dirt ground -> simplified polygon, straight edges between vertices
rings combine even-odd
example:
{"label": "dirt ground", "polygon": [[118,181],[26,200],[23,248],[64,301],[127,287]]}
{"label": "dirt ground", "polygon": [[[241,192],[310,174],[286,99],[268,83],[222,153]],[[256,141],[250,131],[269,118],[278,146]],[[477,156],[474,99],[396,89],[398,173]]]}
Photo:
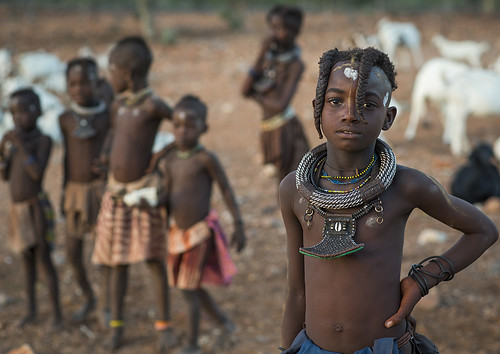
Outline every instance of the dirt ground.
{"label": "dirt ground", "polygon": [[[248,13],[245,31],[230,32],[216,14],[159,14],[155,16],[158,27],[175,31],[179,39],[175,46],[152,42],[155,58],[150,82],[157,94],[174,104],[185,92],[199,95],[209,106],[209,132],[202,138],[205,146],[217,153],[226,169],[241,205],[249,241],[245,252],[233,255],[239,271],[230,287],[209,289],[240,328],[231,339],[231,347],[218,353],[278,353],[281,309],[285,286],[286,267],[284,230],[277,207],[276,182],[264,176],[259,161],[258,137],[260,112],[257,105],[240,97],[239,89],[248,66],[252,63],[265,29],[263,13]],[[414,310],[419,331],[433,339],[443,353],[500,353],[500,265],[500,241],[486,252],[480,260],[456,276],[453,281],[441,285]],[[94,316],[83,324],[66,323],[61,332],[49,333],[46,327],[51,316],[43,275],[38,283],[39,317],[38,323],[21,330],[14,325],[24,312],[25,300],[21,260],[9,251],[6,244],[8,195],[6,183],[0,183],[0,290],[0,354],[29,343],[35,353],[104,353],[105,334],[100,329]],[[30,22],[15,18],[0,6],[0,47],[8,46],[18,53],[43,48],[68,61],[84,44],[102,54],[111,42],[124,35],[139,33],[139,24],[130,14],[73,13],[69,12],[40,13]],[[317,62],[323,52],[342,43],[354,31],[373,33],[379,16],[362,14],[325,12],[306,15],[305,26],[299,40],[307,67],[294,101],[312,144],[319,143],[313,124],[311,106],[317,78]],[[399,88],[395,95],[403,108],[395,125],[385,136],[398,156],[398,162],[424,171],[432,175],[448,189],[453,172],[466,158],[454,158],[440,139],[442,128],[435,110],[431,112],[432,125],[426,128],[420,126],[415,141],[407,143],[402,136],[407,123],[412,84],[416,71],[399,69]],[[438,31],[451,39],[487,40],[493,47],[482,59],[486,66],[500,55],[500,22],[498,17],[427,14],[399,16],[393,20],[414,22],[422,32],[424,56],[426,60],[438,55],[429,40]],[[129,287],[126,299],[126,321],[125,344],[120,353],[151,353],[155,351],[156,336],[153,327],[155,307],[148,270],[142,263],[131,267]],[[441,253],[458,239],[458,233],[430,219],[416,210],[408,222],[402,273],[406,273],[411,264],[431,255]],[[53,255],[57,263],[64,314],[67,318],[79,307],[81,299],[64,256],[64,238],[61,230],[64,220],[59,218],[57,248]],[[467,123],[470,139],[491,142],[500,135],[499,117],[473,118]],[[45,179],[45,187],[54,203],[59,201],[61,181],[61,148],[56,146]],[[172,294],[173,318],[176,334],[186,338],[186,307],[179,293],[174,290]],[[417,242],[417,236],[425,227],[445,232],[448,237],[445,243],[421,246]],[[206,353],[215,353],[209,348],[218,334],[209,318],[203,317],[201,342]],[[219,194],[214,195],[214,205],[222,214],[224,223],[230,232],[229,219]],[[91,279],[96,285],[98,277],[96,269],[89,266]],[[500,226],[499,210],[488,215]],[[91,240],[88,240],[87,255],[89,260]],[[167,122],[161,129],[169,130]]]}

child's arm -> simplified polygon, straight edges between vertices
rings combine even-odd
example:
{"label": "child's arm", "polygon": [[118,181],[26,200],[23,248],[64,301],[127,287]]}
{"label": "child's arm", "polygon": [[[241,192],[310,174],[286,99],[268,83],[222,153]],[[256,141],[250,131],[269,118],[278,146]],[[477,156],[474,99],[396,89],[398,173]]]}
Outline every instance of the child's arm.
{"label": "child's arm", "polygon": [[23,160],[23,167],[32,180],[36,181],[40,181],[42,178],[49,159],[52,146],[52,142],[50,137],[44,135],[39,138],[35,153],[31,154],[27,151],[23,143],[14,130],[10,134],[11,141],[16,149],[16,154],[19,154]]}
{"label": "child's arm", "polygon": [[236,199],[225,172],[217,157],[213,154],[207,151],[207,166],[212,178],[218,185],[222,193],[225,202],[233,218],[234,226],[233,235],[231,239],[231,245],[235,246],[237,251],[240,252],[245,247],[246,239],[244,231],[243,221],[241,215]]}
{"label": "child's arm", "polygon": [[407,200],[430,216],[463,233],[462,237],[447,251],[430,262],[424,262],[424,267],[412,276],[408,276],[402,280],[401,285],[402,298],[400,308],[396,314],[386,321],[386,326],[391,327],[401,322],[413,309],[422,296],[441,281],[450,280],[453,275],[464,269],[481,256],[498,238],[498,231],[494,223],[476,207],[465,201],[448,194],[442,186],[431,177],[417,171],[409,169],[405,169],[399,178],[406,180],[403,194]]}
{"label": "child's arm", "polygon": [[294,61],[290,66],[288,72],[287,78],[281,89],[278,96],[274,95],[270,96],[265,93],[252,93],[252,97],[261,105],[265,108],[278,112],[283,112],[290,103],[294,95],[297,88],[302,74],[304,70],[304,64],[300,61]]}
{"label": "child's arm", "polygon": [[118,111],[120,107],[120,102],[116,99],[112,104],[110,110],[110,126],[103,143],[100,153],[99,157],[94,163],[92,167],[94,173],[104,179],[107,174],[109,166],[109,156],[113,142],[116,124],[116,118]]}
{"label": "child's arm", "polygon": [[299,253],[299,248],[303,246],[302,228],[293,210],[294,199],[297,192],[295,184],[295,174],[293,172],[283,179],[280,185],[279,193],[280,207],[287,234],[287,289],[284,303],[281,330],[281,346],[287,348],[292,344],[293,340],[302,329],[305,321],[305,290],[304,267],[304,256]]}
{"label": "child's arm", "polygon": [[263,71],[263,66],[266,52],[270,49],[270,47],[273,42],[273,39],[270,35],[263,40],[258,56],[253,66],[249,70],[245,79],[243,83],[242,90],[242,95],[246,97],[250,96],[252,92],[252,88],[253,84],[261,75]]}
{"label": "child's arm", "polygon": [[8,133],[6,133],[3,137],[0,143],[0,175],[3,180],[8,180],[9,176],[10,161],[11,159],[10,152],[7,151],[7,145],[11,143],[8,138]]}
{"label": "child's arm", "polygon": [[159,98],[155,98],[155,115],[161,119],[166,119],[171,120],[173,111],[172,109],[166,102]]}
{"label": "child's arm", "polygon": [[146,173],[157,171],[160,176],[160,189],[158,192],[158,206],[168,208],[169,196],[169,188],[170,190],[168,167],[170,159],[169,154],[174,148],[176,144],[172,143],[166,146],[156,154],[153,157],[154,160],[150,166],[151,170]]}
{"label": "child's arm", "polygon": [[67,135],[66,137],[67,132],[65,128],[65,124],[67,120],[66,118],[67,116],[65,112],[59,116],[59,122],[60,130],[62,134],[63,152],[63,166],[62,187],[59,207],[60,209],[61,215],[65,216],[64,215],[65,191],[65,187],[67,183],[68,168],[67,139]]}

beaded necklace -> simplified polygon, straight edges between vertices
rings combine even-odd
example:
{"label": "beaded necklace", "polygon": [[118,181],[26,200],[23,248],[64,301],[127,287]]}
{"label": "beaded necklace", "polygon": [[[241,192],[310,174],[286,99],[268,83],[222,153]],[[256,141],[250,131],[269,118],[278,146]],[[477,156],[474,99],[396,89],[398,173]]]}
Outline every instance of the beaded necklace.
{"label": "beaded necklace", "polygon": [[77,125],[73,131],[73,136],[80,139],[86,139],[95,136],[97,133],[93,125],[95,119],[97,114],[104,112],[106,108],[106,104],[101,100],[97,106],[88,107],[82,106],[73,101],[69,104],[73,112],[73,116],[75,120]]}
{"label": "beaded necklace", "polygon": [[200,150],[202,150],[203,146],[200,144],[198,144],[192,148],[191,149],[186,151],[182,151],[177,149],[176,154],[178,158],[182,159],[186,159],[190,157]]}
{"label": "beaded necklace", "polygon": [[393,151],[386,143],[378,139],[375,145],[375,152],[380,160],[380,166],[377,175],[362,187],[345,193],[330,193],[324,192],[315,187],[315,177],[314,168],[320,160],[326,156],[326,143],[315,147],[304,155],[296,170],[296,186],[300,194],[309,201],[310,204],[329,210],[334,209],[347,209],[361,205],[373,199],[383,192],[391,183],[396,171],[396,159]]}
{"label": "beaded necklace", "polygon": [[300,47],[296,46],[289,51],[282,53],[277,53],[274,49],[268,50],[265,54],[265,58],[263,71],[258,80],[254,82],[252,87],[256,91],[260,93],[264,93],[273,88],[276,82],[276,78],[278,70],[278,66],[289,63],[299,57],[300,57],[301,51]]}
{"label": "beaded necklace", "polygon": [[128,106],[133,105],[139,102],[145,98],[153,94],[153,92],[152,88],[148,86],[138,91],[134,92],[129,92],[124,95],[124,104]]}
{"label": "beaded necklace", "polygon": [[[364,170],[357,174],[353,176],[329,176],[323,166],[320,177],[327,180],[333,184],[340,185],[344,185],[356,183],[362,180],[368,173],[368,178],[363,181],[362,185],[366,183],[370,176],[369,174],[374,166],[377,159],[376,155],[374,154],[370,163]],[[326,164],[326,157],[321,160],[315,168],[315,174],[319,170],[321,165],[324,163]],[[345,191],[338,191],[322,190],[331,193],[342,193]],[[337,179],[344,179],[348,181],[340,181]],[[358,186],[358,188],[362,186]]]}

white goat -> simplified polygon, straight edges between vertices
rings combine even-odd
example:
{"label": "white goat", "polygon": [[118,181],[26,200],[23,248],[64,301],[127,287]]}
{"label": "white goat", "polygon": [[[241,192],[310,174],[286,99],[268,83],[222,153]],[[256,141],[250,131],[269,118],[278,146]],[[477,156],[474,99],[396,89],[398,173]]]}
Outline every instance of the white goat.
{"label": "white goat", "polygon": [[454,60],[463,61],[468,63],[474,67],[482,67],[481,60],[481,56],[490,49],[490,45],[486,42],[477,42],[472,40],[458,41],[450,40],[439,34],[437,34],[432,37],[431,41],[438,50],[441,56]]}
{"label": "white goat", "polygon": [[499,75],[500,73],[500,55],[496,60],[491,66],[492,70],[498,73]]}
{"label": "white goat", "polygon": [[468,117],[472,115],[476,117],[484,117],[490,115],[500,115],[500,101],[499,97],[500,87],[500,75],[491,70],[481,69],[474,69],[463,73],[451,84],[448,90],[447,101],[446,126],[450,128],[451,146],[452,155],[459,156],[470,151],[470,145],[467,136],[466,127]]}
{"label": "white goat", "polygon": [[362,33],[358,32],[356,32],[352,34],[352,39],[355,46],[361,48],[372,47],[379,48],[380,50],[381,46],[378,37],[376,34],[372,35],[366,35]]}
{"label": "white goat", "polygon": [[46,78],[51,75],[64,72],[66,67],[65,63],[61,61],[57,55],[42,50],[32,52],[22,53],[17,61],[17,70],[19,75],[29,82],[33,83]]}
{"label": "white goat", "polygon": [[416,75],[412,91],[410,118],[405,133],[406,140],[413,140],[415,136],[420,119],[427,117],[427,104],[431,103],[440,109],[444,127],[443,142],[450,143],[449,131],[444,123],[445,119],[445,106],[447,98],[447,92],[448,88],[454,79],[464,71],[471,70],[468,65],[447,59],[443,58],[434,58],[424,63],[424,64]]}
{"label": "white goat", "polygon": [[12,56],[11,51],[5,48],[1,48],[0,51],[0,80],[3,80],[2,81],[10,75],[12,71],[13,67]]}
{"label": "white goat", "polygon": [[102,74],[106,73],[108,69],[109,55],[111,51],[112,47],[112,45],[106,49],[106,51],[98,54],[93,51],[91,47],[85,46],[81,47],[78,51],[78,56],[83,57],[89,57],[93,58],[96,62],[99,69]]}
{"label": "white goat", "polygon": [[[408,49],[412,56],[412,61],[415,68],[420,67],[423,62],[423,58],[421,48],[421,35],[415,24],[408,22],[392,22],[385,18],[381,18],[377,24],[378,30],[378,39],[383,51],[387,53],[391,60],[395,60],[396,52],[399,47],[404,47]],[[407,63],[406,60],[401,63]]]}
{"label": "white goat", "polygon": [[500,137],[499,137],[494,141],[493,145],[493,149],[495,157],[500,164]]}

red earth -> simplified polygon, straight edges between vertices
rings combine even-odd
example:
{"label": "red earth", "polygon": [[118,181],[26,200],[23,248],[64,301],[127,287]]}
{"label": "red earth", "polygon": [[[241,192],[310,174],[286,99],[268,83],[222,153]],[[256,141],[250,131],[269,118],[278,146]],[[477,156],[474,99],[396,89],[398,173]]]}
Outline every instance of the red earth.
{"label": "red earth", "polygon": [[[155,57],[150,82],[158,95],[173,103],[186,93],[198,94],[208,104],[210,129],[202,141],[205,146],[217,153],[226,169],[240,202],[249,240],[245,252],[233,255],[239,271],[230,287],[209,289],[240,329],[231,337],[231,347],[218,353],[278,353],[281,312],[286,277],[285,234],[277,206],[275,181],[263,175],[259,159],[259,107],[239,96],[239,87],[266,31],[263,12],[247,13],[244,31],[231,32],[216,13],[156,13],[156,27],[177,36],[177,43],[169,46],[160,42],[151,42]],[[500,353],[500,308],[497,295],[500,291],[500,243],[496,243],[474,264],[456,276],[454,280],[439,286],[414,311],[419,331],[433,339],[443,353]],[[101,331],[94,316],[81,326],[66,322],[63,329],[53,334],[46,330],[50,313],[43,276],[37,286],[40,316],[37,323],[22,330],[15,328],[15,322],[24,314],[25,298],[23,283],[24,275],[19,258],[10,252],[6,244],[8,196],[7,184],[0,183],[0,243],[0,353],[6,353],[27,343],[37,353],[103,353],[106,334]],[[89,46],[97,53],[104,53],[109,44],[125,35],[140,33],[137,18],[127,13],[120,14],[60,11],[52,12],[41,11],[30,21],[10,15],[5,6],[0,8],[0,47],[10,47],[16,55],[41,48],[58,55],[63,61],[72,58],[82,46]],[[307,67],[294,101],[312,144],[319,143],[312,120],[311,101],[314,97],[318,60],[322,53],[334,46],[341,46],[353,32],[374,33],[379,16],[359,13],[307,13],[304,28],[299,40]],[[442,127],[436,110],[431,110],[431,127],[419,127],[415,141],[406,142],[402,136],[407,124],[412,83],[416,73],[414,69],[401,69],[397,78],[399,86],[395,96],[403,108],[386,138],[396,152],[399,163],[419,169],[432,175],[447,189],[454,172],[466,159],[451,156],[449,148],[441,142]],[[488,41],[493,48],[482,58],[486,67],[500,55],[500,22],[498,17],[427,13],[416,15],[394,16],[393,20],[414,22],[422,32],[424,58],[428,60],[438,55],[430,40],[433,34],[440,33],[454,40],[469,39]],[[120,353],[154,353],[156,340],[153,324],[155,305],[148,270],[142,263],[131,267],[129,287],[126,299],[126,322],[125,343]],[[454,243],[459,236],[457,232],[431,219],[417,210],[411,215],[407,228],[402,274],[407,272],[411,264],[433,254],[440,254]],[[68,318],[78,307],[83,297],[78,293],[64,254],[63,219],[59,218],[57,246],[54,256],[59,276],[64,314]],[[468,123],[468,133],[472,141],[481,140],[492,142],[500,135],[499,116],[485,119],[471,118]],[[45,188],[54,202],[59,201],[61,182],[61,147],[55,146],[45,180]],[[185,340],[187,323],[186,306],[178,291],[172,290],[174,331]],[[416,238],[425,227],[447,233],[447,240],[442,244],[419,245]],[[216,353],[209,348],[218,335],[210,319],[203,317],[201,343],[206,353]],[[232,225],[217,191],[214,197],[214,207],[220,211],[229,232]],[[487,213],[500,227],[500,213],[497,208]],[[97,283],[97,271],[89,264],[91,281]],[[91,242],[89,238],[86,253],[89,261]],[[162,130],[170,129],[166,122]]]}

